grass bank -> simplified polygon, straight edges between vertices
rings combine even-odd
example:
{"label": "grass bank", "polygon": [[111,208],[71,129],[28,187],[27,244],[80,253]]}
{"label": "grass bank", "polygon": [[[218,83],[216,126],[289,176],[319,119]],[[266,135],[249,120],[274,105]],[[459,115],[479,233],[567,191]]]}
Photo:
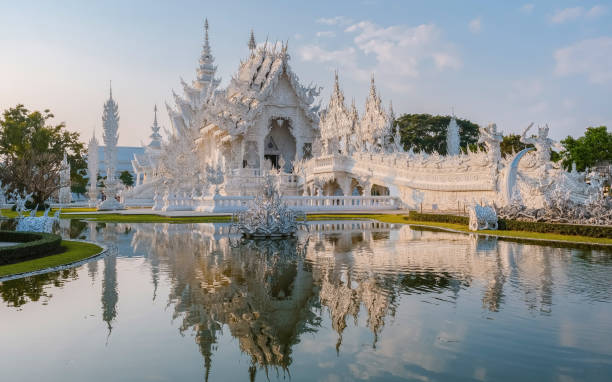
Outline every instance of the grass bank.
{"label": "grass bank", "polygon": [[65,250],[61,253],[8,265],[0,266],[0,277],[16,274],[31,272],[47,268],[59,266],[79,261],[93,256],[101,252],[102,248],[97,245],[89,243],[74,241],[64,241],[60,245]]}

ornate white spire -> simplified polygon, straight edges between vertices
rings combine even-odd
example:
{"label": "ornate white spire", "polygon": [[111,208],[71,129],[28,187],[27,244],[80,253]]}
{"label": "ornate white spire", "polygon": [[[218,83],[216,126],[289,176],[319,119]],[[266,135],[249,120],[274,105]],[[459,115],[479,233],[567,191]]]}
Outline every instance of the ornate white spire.
{"label": "ornate white spire", "polygon": [[389,117],[382,107],[380,98],[376,90],[374,75],[372,75],[369,95],[366,101],[365,110],[360,126],[363,143],[368,151],[372,150],[377,151],[384,149],[392,133],[389,128]]}
{"label": "ornate white spire", "polygon": [[107,199],[97,208],[101,210],[111,210],[124,208],[116,199],[118,190],[116,177],[117,161],[118,125],[119,121],[118,106],[112,97],[112,88],[111,86],[109,98],[104,105],[102,120],[103,122],[103,138],[105,145],[105,151],[106,173],[105,188],[104,193]]}
{"label": "ornate white spire", "polygon": [[253,29],[251,29],[250,37],[249,40],[248,44],[249,50],[250,50],[252,54],[256,48],[256,43]]}
{"label": "ornate white spire", "polygon": [[95,128],[93,134],[88,144],[88,152],[87,157],[88,171],[89,181],[90,183],[88,195],[90,200],[90,207],[96,206],[98,193],[97,190],[97,178],[99,165],[98,150],[99,143],[96,137]]}
{"label": "ornate white spire", "polygon": [[209,25],[207,19],[205,19],[204,28],[205,34],[203,47],[197,70],[197,80],[193,85],[200,89],[204,88],[215,80],[214,76],[216,71],[216,66],[212,63],[214,63],[214,58],[211,52],[211,49],[209,41]]}
{"label": "ornate white spire", "polygon": [[151,141],[148,147],[155,148],[161,148],[161,144],[162,138],[160,133],[159,135],[160,127],[158,124],[157,117],[157,107],[155,104],[154,109],[154,119],[152,127],[151,125],[152,134],[150,135]]}
{"label": "ornate white spire", "polygon": [[340,88],[339,84],[338,73],[334,73],[334,84],[333,89],[327,109],[321,119],[320,127],[322,142],[324,149],[327,153],[335,153],[339,151],[346,154],[349,150],[349,138],[353,133],[352,129],[353,125],[348,111],[344,103],[344,95]]}
{"label": "ornate white spire", "polygon": [[447,127],[446,133],[447,155],[459,155],[460,151],[460,144],[459,127],[456,120],[454,113],[453,114],[449,124]]}

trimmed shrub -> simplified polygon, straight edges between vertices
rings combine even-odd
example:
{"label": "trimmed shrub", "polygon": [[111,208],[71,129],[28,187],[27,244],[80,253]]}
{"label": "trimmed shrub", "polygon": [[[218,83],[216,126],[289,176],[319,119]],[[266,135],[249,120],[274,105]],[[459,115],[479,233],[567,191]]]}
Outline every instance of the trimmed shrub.
{"label": "trimmed shrub", "polygon": [[573,224],[566,224],[539,222],[530,222],[506,219],[499,219],[499,230],[506,230],[525,231],[543,233],[550,233],[568,235],[574,235],[601,238],[612,238],[612,227],[608,226],[579,225]]}
{"label": "trimmed shrub", "polygon": [[[573,224],[566,224],[539,222],[529,222],[505,219],[498,219],[499,230],[505,230],[524,231],[542,233],[547,233],[582,236],[598,238],[612,238],[612,227],[608,226],[579,225]],[[407,219],[426,222],[452,223],[456,224],[469,225],[469,217],[452,215],[419,213],[415,211],[410,211]]]}
{"label": "trimmed shrub", "polygon": [[467,225],[469,224],[469,218],[464,216],[460,216],[443,214],[435,214],[419,213],[415,211],[409,211],[409,220],[426,221],[442,223],[447,223]]}
{"label": "trimmed shrub", "polygon": [[62,238],[58,235],[48,233],[28,232],[6,231],[0,231],[0,241],[7,242],[16,242],[20,244],[0,248],[0,265],[4,265],[42,257],[54,254],[61,252],[61,244]]}

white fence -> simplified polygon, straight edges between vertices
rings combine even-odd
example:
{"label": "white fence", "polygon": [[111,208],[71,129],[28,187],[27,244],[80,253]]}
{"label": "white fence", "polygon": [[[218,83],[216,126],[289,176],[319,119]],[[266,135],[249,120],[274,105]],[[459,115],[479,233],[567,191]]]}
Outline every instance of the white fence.
{"label": "white fence", "polygon": [[[283,201],[291,208],[308,212],[343,211],[369,211],[398,209],[402,206],[399,198],[388,196],[282,196]],[[230,213],[247,209],[249,202],[255,198],[251,196],[223,196],[191,197],[188,192],[171,195],[161,203],[153,208],[165,211],[194,211],[207,212]]]}

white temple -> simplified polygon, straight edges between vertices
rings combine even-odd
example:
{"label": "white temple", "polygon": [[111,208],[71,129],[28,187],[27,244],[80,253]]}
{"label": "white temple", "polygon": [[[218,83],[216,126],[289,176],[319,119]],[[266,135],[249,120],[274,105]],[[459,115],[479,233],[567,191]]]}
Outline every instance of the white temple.
{"label": "white temple", "polygon": [[[576,175],[564,171],[549,160],[552,141],[546,137],[548,130],[541,130],[533,141],[537,149],[535,153],[528,149],[507,158],[501,158],[500,144],[502,137],[494,123],[481,129],[480,142],[487,150],[465,153],[460,150],[459,127],[453,115],[448,128],[447,154],[404,151],[391,105],[385,109],[372,77],[363,115],[359,115],[354,100],[348,108],[336,73],[331,99],[324,111],[315,102],[321,88],[302,85],[291,67],[287,44],[264,44],[257,47],[252,31],[248,44],[249,52],[225,89],[220,88],[210,44],[207,20],[204,27],[204,43],[195,78],[190,84],[181,79],[182,91],[180,95],[173,92],[174,106],[166,105],[172,126],[170,137],[162,143],[155,114],[150,142],[143,156],[135,156],[132,164],[137,177],[136,186],[122,193],[122,201],[129,206],[151,206],[157,210],[179,210],[232,212],[244,208],[263,181],[263,175],[270,170],[278,174],[280,189],[287,204],[305,211],[416,208],[427,210],[457,210],[476,203],[505,206],[518,201],[531,207],[543,206],[560,184],[568,191],[570,200],[585,203],[595,191]],[[111,97],[105,106],[105,143],[112,148],[116,141],[116,105]]]}

